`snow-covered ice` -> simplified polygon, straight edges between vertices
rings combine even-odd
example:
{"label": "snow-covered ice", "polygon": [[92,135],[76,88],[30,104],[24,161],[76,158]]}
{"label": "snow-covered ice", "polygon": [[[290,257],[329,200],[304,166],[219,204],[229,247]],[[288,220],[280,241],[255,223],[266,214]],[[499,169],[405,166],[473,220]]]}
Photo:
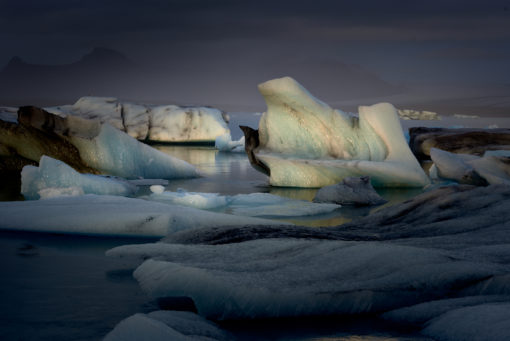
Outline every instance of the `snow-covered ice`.
{"label": "snow-covered ice", "polygon": [[441,120],[441,116],[436,113],[437,112],[426,111],[422,111],[410,109],[399,109],[398,112],[399,117],[404,120]]}
{"label": "snow-covered ice", "polygon": [[27,199],[35,199],[52,197],[62,195],[76,195],[89,194],[118,195],[125,196],[134,194],[137,191],[135,186],[125,181],[89,174],[81,174],[63,162],[46,156],[42,156],[39,162],[39,167],[33,166],[25,166],[21,173],[21,193]]}
{"label": "snow-covered ice", "polygon": [[189,229],[219,226],[236,226],[244,224],[265,224],[269,225],[282,224],[269,220],[247,217],[241,217],[225,214],[204,211],[192,208],[165,204],[140,199],[115,196],[89,194],[80,196],[50,198],[45,200],[12,202],[0,202],[0,229],[27,231],[99,235],[151,237],[163,237],[174,232]]}
{"label": "snow-covered ice", "polygon": [[155,311],[148,314],[144,314],[138,313],[127,318],[118,323],[112,331],[105,336],[104,341],[127,341],[131,340],[136,341],[142,340],[161,341],[165,341],[172,340],[176,341],[211,340],[233,340],[233,337],[228,333],[222,330],[215,324],[191,312],[177,311]]}
{"label": "snow-covered ice", "polygon": [[352,116],[339,110],[335,110],[313,96],[292,78],[286,77],[265,82],[259,85],[259,90],[264,97],[268,108],[260,120],[258,133],[259,145],[254,147],[254,153],[257,159],[269,169],[270,183],[276,186],[303,187],[320,187],[340,182],[344,177],[370,175],[374,186],[421,187],[428,184],[429,180],[410,150],[404,137],[396,109],[391,104],[383,103],[359,107],[359,117]]}
{"label": "snow-covered ice", "polygon": [[162,187],[155,186],[150,188],[153,193],[147,198],[155,201],[192,207],[207,210],[216,210],[221,209],[235,215],[248,216],[273,217],[310,216],[320,214],[329,213],[341,207],[336,204],[316,203],[312,203],[308,201],[290,199],[271,194],[264,193],[239,194],[231,196],[222,195],[214,193],[202,193],[188,192],[181,189],[178,192],[162,191]]}

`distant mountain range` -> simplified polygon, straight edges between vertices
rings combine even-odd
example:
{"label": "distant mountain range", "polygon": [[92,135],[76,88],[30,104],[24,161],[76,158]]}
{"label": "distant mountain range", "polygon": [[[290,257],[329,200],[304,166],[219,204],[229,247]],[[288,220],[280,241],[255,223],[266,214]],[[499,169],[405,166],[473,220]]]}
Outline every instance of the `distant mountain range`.
{"label": "distant mountain range", "polygon": [[23,105],[27,104],[46,105],[72,103],[78,98],[85,95],[107,96],[112,93],[117,93],[121,87],[124,93],[135,85],[137,79],[143,74],[137,65],[119,52],[104,48],[95,48],[88,54],[84,56],[78,61],[70,64],[58,65],[45,65],[31,64],[24,61],[19,57],[13,57],[0,72],[0,103],[7,105]]}

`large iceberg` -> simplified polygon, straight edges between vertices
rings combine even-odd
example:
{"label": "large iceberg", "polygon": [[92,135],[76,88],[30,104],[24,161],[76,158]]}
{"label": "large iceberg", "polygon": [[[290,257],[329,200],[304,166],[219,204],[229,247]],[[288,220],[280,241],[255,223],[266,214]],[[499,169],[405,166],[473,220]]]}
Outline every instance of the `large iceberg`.
{"label": "large iceberg", "polygon": [[39,167],[26,165],[21,172],[21,193],[27,199],[34,199],[45,198],[60,195],[95,194],[127,196],[136,193],[136,186],[132,185],[125,181],[118,179],[89,174],[81,174],[63,162],[46,156],[42,156],[39,162]]}
{"label": "large iceberg", "polygon": [[175,105],[147,105],[120,101],[113,97],[92,97],[88,96],[80,98],[75,104],[46,108],[47,111],[63,116],[73,115],[89,119],[97,119],[102,122],[106,122],[118,129],[124,131],[136,139],[157,142],[214,142],[216,138],[230,132],[228,125],[228,116],[223,112],[217,109],[208,107],[183,107]]}
{"label": "large iceberg", "polygon": [[138,141],[130,136],[106,123],[102,124],[96,120],[89,120],[74,116],[60,117],[35,107],[21,107],[18,112],[18,124],[2,122],[5,134],[0,134],[0,142],[14,151],[21,157],[38,162],[43,154],[63,161],[79,171],[89,173],[100,173],[128,178],[147,178],[158,179],[187,178],[200,176],[195,167],[186,162],[159,151]]}
{"label": "large iceberg", "polygon": [[273,225],[282,223],[264,219],[248,217],[241,217],[225,214],[204,211],[192,208],[158,203],[140,199],[117,196],[86,194],[88,195],[49,198],[45,200],[10,202],[0,202],[0,229],[26,231],[116,236],[157,237],[163,237],[180,230],[224,226],[238,226],[244,224],[256,224]]}
{"label": "large iceberg", "polygon": [[335,110],[313,96],[292,78],[286,77],[265,82],[259,85],[259,90],[264,97],[268,108],[261,118],[257,137],[246,136],[248,154],[252,154],[251,161],[257,165],[257,169],[265,169],[270,178],[270,183],[275,186],[306,187],[320,187],[340,182],[344,177],[369,175],[374,186],[421,187],[428,184],[429,180],[409,148],[404,137],[396,109],[391,104],[385,103],[359,107],[359,117]]}

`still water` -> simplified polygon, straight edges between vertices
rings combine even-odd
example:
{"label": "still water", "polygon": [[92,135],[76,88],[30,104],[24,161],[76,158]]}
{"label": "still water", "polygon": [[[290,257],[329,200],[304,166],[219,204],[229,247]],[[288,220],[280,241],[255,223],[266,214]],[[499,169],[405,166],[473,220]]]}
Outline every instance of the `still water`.
{"label": "still water", "polygon": [[[2,270],[2,279],[0,283],[0,340],[99,340],[121,320],[137,312],[149,312],[158,309],[157,303],[145,296],[131,275],[136,265],[125,261],[104,257],[104,251],[119,245],[145,242],[154,240],[85,237],[27,233],[0,232],[0,266]],[[274,194],[295,199],[311,200],[317,189],[276,188],[269,186],[267,177],[253,169],[244,154],[218,152],[213,147],[156,146],[159,150],[187,161],[197,166],[203,176],[196,179],[170,181],[165,189],[175,191],[180,188],[188,191],[218,193],[226,195],[260,192]],[[222,327],[228,329],[241,340],[423,340],[413,332],[397,330],[380,322],[371,316],[352,318],[334,317],[326,318],[236,322],[223,323]],[[285,219],[294,223],[315,226],[337,225],[370,213],[374,209],[342,207],[338,210],[326,215]],[[379,193],[389,201],[388,205],[404,200],[417,194],[418,190],[386,190]],[[21,200],[19,186],[9,181],[10,185],[1,187],[0,200]],[[149,188],[141,188],[138,195],[149,194]]]}

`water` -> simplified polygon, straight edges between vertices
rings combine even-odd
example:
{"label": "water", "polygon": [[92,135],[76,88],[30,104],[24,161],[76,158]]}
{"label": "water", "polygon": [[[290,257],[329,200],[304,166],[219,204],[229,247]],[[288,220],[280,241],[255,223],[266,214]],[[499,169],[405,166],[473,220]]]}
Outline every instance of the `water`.
{"label": "water", "polygon": [[[157,303],[145,296],[132,276],[132,272],[136,265],[125,261],[105,257],[104,252],[113,247],[126,244],[148,242],[141,239],[100,238],[31,233],[0,232],[0,263],[3,278],[0,282],[0,340],[99,340],[121,320],[137,312],[148,312],[158,309]],[[229,195],[258,192],[270,193],[295,199],[311,200],[317,189],[274,188],[268,185],[268,178],[251,167],[245,154],[219,152],[211,147],[189,146],[154,146],[160,150],[194,164],[204,176],[200,178],[170,181],[165,189],[175,191],[180,188],[195,192],[208,192]],[[397,330],[378,321],[372,316],[354,318],[336,317],[327,318],[232,322],[221,323],[223,327],[231,331],[242,340],[396,340],[421,339],[413,332]],[[329,214],[310,217],[297,217],[284,220],[310,226],[337,225],[368,214],[377,208],[355,208],[343,207]],[[1,200],[20,200],[18,183],[4,177],[0,193]],[[390,205],[416,195],[419,190],[381,190],[380,194],[388,200]],[[142,196],[150,192],[146,186],[137,194]]]}

